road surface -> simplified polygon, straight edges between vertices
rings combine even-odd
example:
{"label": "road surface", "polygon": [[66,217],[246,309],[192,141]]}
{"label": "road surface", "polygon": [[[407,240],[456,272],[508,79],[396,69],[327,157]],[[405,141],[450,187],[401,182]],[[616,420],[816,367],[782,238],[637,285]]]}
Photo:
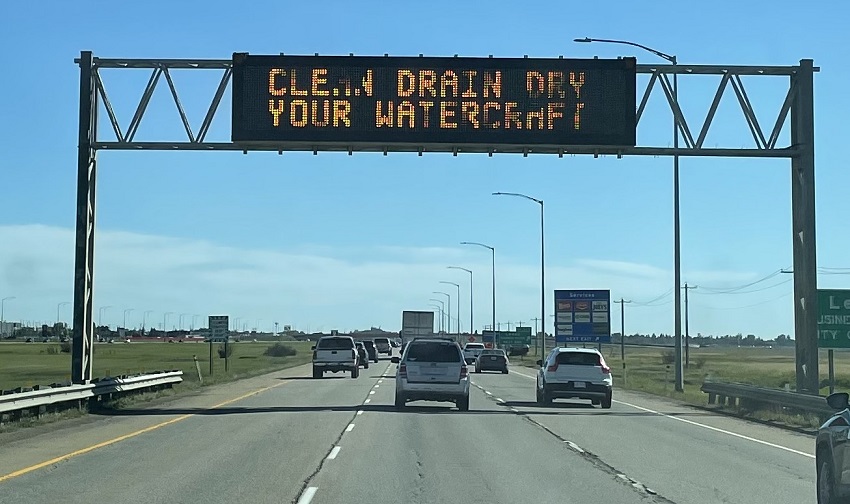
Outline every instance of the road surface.
{"label": "road surface", "polygon": [[471,411],[463,414],[443,403],[411,403],[400,412],[393,405],[395,365],[383,360],[354,379],[341,374],[311,380],[307,366],[211,388],[199,394],[151,406],[141,406],[111,415],[90,415],[85,418],[0,435],[0,501],[20,503],[177,503],[385,503],[577,503],[600,502],[623,503],[743,503],[815,502],[815,474],[811,437],[690,409],[646,396],[617,391],[612,409],[604,410],[577,402],[559,401],[545,409],[534,404],[534,370],[515,366],[510,374],[473,374]]}

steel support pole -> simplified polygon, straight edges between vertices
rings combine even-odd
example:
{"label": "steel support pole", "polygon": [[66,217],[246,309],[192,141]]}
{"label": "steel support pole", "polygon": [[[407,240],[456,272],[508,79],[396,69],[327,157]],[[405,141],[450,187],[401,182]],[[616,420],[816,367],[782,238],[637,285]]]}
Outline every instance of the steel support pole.
{"label": "steel support pole", "polygon": [[96,151],[91,147],[96,138],[96,123],[97,99],[94,91],[92,65],[92,52],[83,50],[80,57],[80,99],[78,135],[77,189],[75,235],[74,296],[71,371],[72,382],[76,384],[88,384],[92,379],[93,338],[94,334],[93,319],[93,281],[94,267],[96,180]]}
{"label": "steel support pole", "polygon": [[541,245],[541,309],[541,323],[543,326],[543,330],[540,335],[540,340],[541,356],[545,351],[545,272],[545,246],[544,223],[544,205],[543,200],[540,200],[540,223]]}
{"label": "steel support pole", "polygon": [[[684,391],[682,347],[682,337],[681,288],[680,237],[679,192],[679,156],[674,154],[674,285],[674,333],[675,355],[675,390],[680,392]],[[673,97],[674,107],[678,109],[678,96],[677,73],[673,74]],[[679,141],[679,133],[678,122],[674,113],[674,149],[678,149]],[[676,63],[675,57],[672,62],[675,67]]]}
{"label": "steel support pole", "polygon": [[495,264],[495,248],[493,247],[491,248],[492,258],[492,323],[492,327],[494,331],[493,336],[493,349],[498,348],[498,331],[496,331],[496,287]]}
{"label": "steel support pole", "polygon": [[474,321],[473,314],[474,310],[473,295],[473,274],[472,270],[469,270],[470,280],[470,335],[474,334]]}
{"label": "steel support pole", "polygon": [[800,153],[792,158],[792,189],[791,194],[792,222],[796,370],[796,384],[798,392],[816,395],[819,389],[817,325],[817,287],[814,148],[813,60],[809,59],[800,60],[799,71],[791,77],[791,85],[797,87],[791,110],[791,143]]}

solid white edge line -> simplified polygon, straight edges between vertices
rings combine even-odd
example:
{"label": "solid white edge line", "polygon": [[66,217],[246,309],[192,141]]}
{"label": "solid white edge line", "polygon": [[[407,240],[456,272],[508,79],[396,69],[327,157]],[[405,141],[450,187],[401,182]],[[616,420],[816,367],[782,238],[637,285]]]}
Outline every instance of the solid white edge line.
{"label": "solid white edge line", "polygon": [[345,432],[350,432],[352,431],[354,427],[354,423],[351,423],[346,427]]}
{"label": "solid white edge line", "polygon": [[[704,428],[709,430],[774,448],[796,454],[812,459],[816,458],[814,455],[787,447],[748,436],[726,430],[679,417],[666,414],[647,408],[614,399],[613,402],[617,403],[650,413],[688,424]],[[516,371],[515,374],[536,380],[536,378]]]}
{"label": "solid white edge line", "polygon": [[297,504],[309,504],[314,496],[318,489],[317,487],[308,487],[301,496],[297,502]]}
{"label": "solid white edge line", "polygon": [[326,458],[329,460],[332,460],[336,458],[339,453],[341,449],[341,447],[339,446],[335,446]]}

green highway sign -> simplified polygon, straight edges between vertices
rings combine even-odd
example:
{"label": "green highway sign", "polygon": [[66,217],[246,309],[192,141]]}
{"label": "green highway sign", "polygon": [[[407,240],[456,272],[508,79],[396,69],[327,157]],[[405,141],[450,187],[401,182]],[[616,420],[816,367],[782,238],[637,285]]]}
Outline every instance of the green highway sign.
{"label": "green highway sign", "polygon": [[517,327],[515,332],[508,332],[504,331],[499,333],[499,343],[503,346],[509,346],[528,345],[531,341],[531,327]]}
{"label": "green highway sign", "polygon": [[818,289],[818,348],[850,348],[850,290]]}

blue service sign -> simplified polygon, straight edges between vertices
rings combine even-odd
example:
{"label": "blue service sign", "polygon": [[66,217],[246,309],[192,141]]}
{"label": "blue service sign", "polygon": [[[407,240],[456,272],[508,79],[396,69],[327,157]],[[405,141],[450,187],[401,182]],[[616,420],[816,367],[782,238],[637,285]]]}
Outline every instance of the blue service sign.
{"label": "blue service sign", "polygon": [[610,290],[555,290],[555,335],[556,343],[581,342],[609,343],[611,339],[610,330]]}

